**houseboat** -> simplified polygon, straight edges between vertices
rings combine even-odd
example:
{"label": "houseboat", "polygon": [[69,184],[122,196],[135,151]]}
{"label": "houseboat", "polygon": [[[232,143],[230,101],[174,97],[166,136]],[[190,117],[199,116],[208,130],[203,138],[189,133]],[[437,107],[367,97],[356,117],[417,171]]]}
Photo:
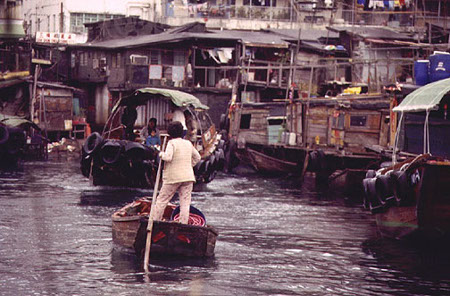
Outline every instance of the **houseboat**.
{"label": "houseboat", "polygon": [[287,174],[302,175],[307,170],[315,173],[320,178],[330,178],[344,171],[350,180],[358,175],[362,181],[367,169],[378,165],[384,160],[381,156],[366,149],[367,146],[374,145],[387,146],[389,138],[389,112],[390,100],[382,94],[371,95],[367,94],[338,96],[331,98],[296,98],[291,100],[275,99],[270,102],[246,102],[241,100],[230,105],[227,122],[229,131],[231,152],[241,161],[248,163],[258,171],[263,173],[278,174],[282,173]]}
{"label": "houseboat", "polygon": [[[223,167],[225,158],[220,134],[216,130],[207,113],[208,107],[200,102],[195,96],[176,90],[152,88],[144,88],[138,90],[131,95],[120,99],[115,105],[106,124],[102,134],[95,132],[90,135],[83,144],[81,164],[81,170],[84,176],[92,179],[94,185],[102,185],[136,187],[152,187],[155,181],[161,145],[149,146],[142,143],[146,142],[133,127],[136,120],[142,120],[146,122],[151,118],[155,118],[158,123],[157,127],[160,132],[161,138],[166,133],[168,125],[172,120],[175,111],[184,114],[187,131],[185,138],[190,140],[199,152],[202,158],[194,168],[197,183],[207,183],[213,180],[217,171]],[[159,142],[164,143],[164,139]]]}
{"label": "houseboat", "polygon": [[399,119],[394,151],[400,150],[400,155],[409,157],[399,163],[397,153],[393,154],[392,165],[380,169],[367,171],[366,177],[363,181],[365,192],[365,205],[375,215],[378,228],[383,236],[399,239],[418,235],[430,238],[437,238],[448,237],[450,229],[450,141],[448,136],[450,131],[450,121],[447,115],[447,107],[450,102],[450,77],[422,86],[408,95],[393,111],[399,113]]}
{"label": "houseboat", "polygon": [[0,114],[0,169],[4,169],[15,168],[22,157],[24,149],[26,142],[26,136],[24,126],[30,123],[28,120],[6,116]]}

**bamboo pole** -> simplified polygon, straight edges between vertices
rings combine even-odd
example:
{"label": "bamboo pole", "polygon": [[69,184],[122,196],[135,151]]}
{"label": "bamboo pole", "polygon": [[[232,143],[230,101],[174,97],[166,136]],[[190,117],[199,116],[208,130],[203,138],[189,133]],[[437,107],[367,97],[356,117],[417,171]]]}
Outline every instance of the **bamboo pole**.
{"label": "bamboo pole", "polygon": [[[156,178],[154,188],[152,199],[151,208],[149,213],[147,229],[147,235],[145,252],[144,257],[144,269],[147,274],[148,272],[148,267],[150,254],[151,240],[152,233],[153,227],[153,216],[152,216],[156,202],[157,194],[158,190],[162,164],[162,160],[160,157],[159,162],[158,169]],[[164,151],[166,146],[167,138],[167,136],[164,136],[164,140],[162,148],[162,151]]]}

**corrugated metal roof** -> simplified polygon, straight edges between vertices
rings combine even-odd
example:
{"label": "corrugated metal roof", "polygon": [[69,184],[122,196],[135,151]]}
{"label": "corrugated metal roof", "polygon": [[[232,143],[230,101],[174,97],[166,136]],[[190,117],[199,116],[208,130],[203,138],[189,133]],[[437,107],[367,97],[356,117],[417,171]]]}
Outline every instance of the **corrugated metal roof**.
{"label": "corrugated metal roof", "polygon": [[191,94],[177,90],[172,89],[168,89],[154,88],[147,87],[136,90],[132,95],[124,97],[116,103],[111,112],[111,114],[113,113],[121,106],[133,105],[138,106],[147,105],[147,102],[154,99],[164,99],[172,101],[176,106],[183,107],[193,106],[194,108],[206,110],[210,108],[202,103],[198,98]]}
{"label": "corrugated metal roof", "polygon": [[370,26],[332,26],[328,29],[338,32],[346,32],[366,38],[390,39],[397,40],[414,40],[413,37],[395,30],[388,28],[390,27]]}
{"label": "corrugated metal roof", "polygon": [[75,45],[75,47],[86,47],[111,49],[122,48],[130,48],[153,44],[166,43],[173,43],[191,39],[218,40],[222,40],[241,41],[245,44],[257,46],[266,46],[282,48],[286,48],[289,46],[289,42],[285,41],[283,37],[277,34],[271,32],[257,31],[239,31],[218,30],[214,31],[209,31],[200,33],[196,32],[184,32],[176,33],[166,32],[159,34],[148,35],[121,39]]}
{"label": "corrugated metal roof", "polygon": [[[316,29],[309,28],[305,29],[300,29],[300,40],[316,41],[321,38],[330,38],[335,39],[339,38],[339,33],[325,29]],[[289,29],[269,29],[266,31],[282,35],[287,37],[286,40],[293,41],[297,41],[299,36],[299,30]]]}

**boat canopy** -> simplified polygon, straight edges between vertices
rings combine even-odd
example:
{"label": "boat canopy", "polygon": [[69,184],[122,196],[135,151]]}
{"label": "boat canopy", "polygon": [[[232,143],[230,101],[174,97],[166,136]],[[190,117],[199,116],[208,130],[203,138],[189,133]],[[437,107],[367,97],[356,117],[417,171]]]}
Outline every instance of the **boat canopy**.
{"label": "boat canopy", "polygon": [[0,124],[2,124],[13,127],[23,127],[25,128],[30,126],[37,130],[41,130],[38,125],[37,125],[29,120],[18,116],[14,116],[10,115],[0,114]]}
{"label": "boat canopy", "polygon": [[437,110],[440,102],[447,92],[448,93],[450,90],[450,78],[440,80],[426,85],[417,89],[409,94],[405,98],[397,107],[393,108],[393,111],[398,112],[417,112],[424,111]]}
{"label": "boat canopy", "polygon": [[126,97],[121,100],[120,105],[141,105],[146,104],[147,101],[158,97],[163,98],[170,99],[176,106],[181,107],[187,107],[192,105],[194,108],[208,110],[209,107],[201,103],[198,98],[191,94],[176,90],[171,89],[149,88],[142,88],[135,91],[133,95]]}

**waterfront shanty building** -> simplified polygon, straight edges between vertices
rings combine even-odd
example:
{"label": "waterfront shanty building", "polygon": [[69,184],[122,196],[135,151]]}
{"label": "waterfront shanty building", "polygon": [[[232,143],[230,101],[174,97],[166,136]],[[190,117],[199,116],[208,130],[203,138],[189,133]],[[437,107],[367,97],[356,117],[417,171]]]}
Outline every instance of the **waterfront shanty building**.
{"label": "waterfront shanty building", "polygon": [[[233,85],[243,85],[244,81],[249,84],[270,85],[285,89],[288,84],[289,73],[295,46],[287,37],[271,31],[258,31],[254,32],[244,31],[207,30],[203,23],[194,23],[174,28],[133,18],[126,18],[104,22],[100,22],[87,25],[90,33],[87,43],[67,46],[65,54],[66,59],[70,59],[70,67],[67,72],[68,82],[87,93],[87,113],[96,112],[87,118],[100,127],[105,123],[112,103],[120,97],[130,94],[136,89],[148,86],[179,89],[194,94],[210,107],[212,120],[218,125],[220,116],[226,109],[232,93]],[[137,126],[145,124],[149,110],[138,116]],[[164,118],[158,118],[158,122],[164,122]]]}

